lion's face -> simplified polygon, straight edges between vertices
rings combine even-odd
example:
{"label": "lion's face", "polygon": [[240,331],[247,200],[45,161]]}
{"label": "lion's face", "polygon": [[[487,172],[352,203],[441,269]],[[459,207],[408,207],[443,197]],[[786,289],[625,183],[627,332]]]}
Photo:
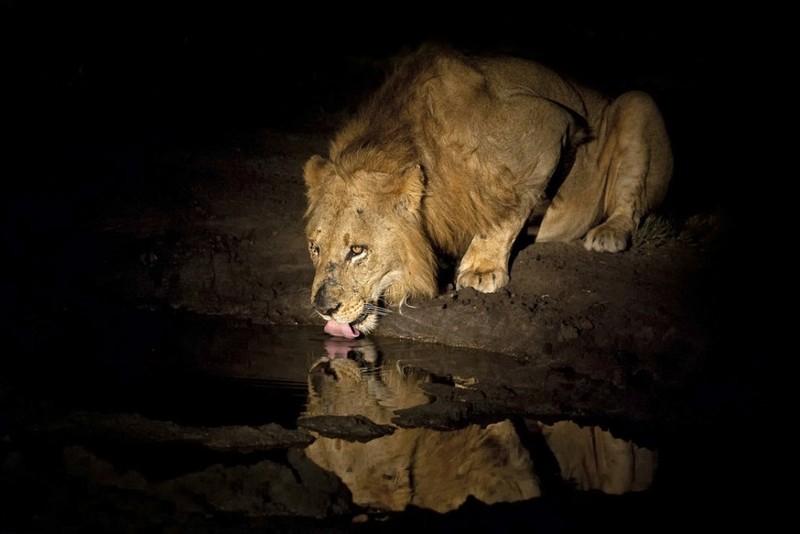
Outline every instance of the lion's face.
{"label": "lion's face", "polygon": [[401,261],[392,242],[395,229],[391,221],[379,215],[367,199],[345,199],[340,197],[320,210],[314,224],[309,225],[307,232],[309,253],[316,270],[311,289],[312,306],[325,319],[347,324],[365,333],[373,329],[382,310],[379,304],[387,291],[401,276]]}
{"label": "lion's face", "polygon": [[352,176],[341,176],[329,161],[315,155],[305,166],[305,173],[309,202],[306,231],[310,257],[316,270],[311,289],[311,306],[331,325],[329,332],[350,337],[373,331],[380,316],[388,311],[380,304],[399,305],[421,285],[433,286],[433,263],[432,254],[420,228],[417,213],[422,190],[409,191],[403,187],[403,181],[412,181],[418,177],[357,170]]}

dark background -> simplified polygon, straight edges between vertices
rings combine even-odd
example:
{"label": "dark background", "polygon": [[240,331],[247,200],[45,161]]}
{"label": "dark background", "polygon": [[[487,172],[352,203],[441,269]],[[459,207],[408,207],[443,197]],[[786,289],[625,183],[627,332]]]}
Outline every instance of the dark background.
{"label": "dark background", "polygon": [[350,109],[362,93],[380,80],[382,59],[429,39],[443,41],[471,51],[509,53],[538,60],[610,94],[637,88],[650,92],[662,108],[675,144],[677,167],[672,198],[681,200],[680,207],[690,210],[725,202],[712,193],[729,158],[723,153],[730,142],[730,129],[723,126],[734,88],[740,87],[742,52],[756,36],[740,29],[735,11],[699,13],[693,9],[646,3],[619,8],[567,5],[558,8],[542,7],[543,3],[488,3],[448,8],[409,3],[370,4],[358,9],[329,5],[322,7],[261,2],[46,2],[6,0],[0,3],[0,33],[8,123],[15,142],[13,153],[28,158],[66,157],[84,138],[206,132],[227,128],[311,128],[332,112]]}
{"label": "dark background", "polygon": [[358,8],[291,6],[262,2],[92,2],[45,2],[4,0],[1,26],[8,84],[21,98],[78,115],[148,119],[216,119],[246,123],[280,120],[297,121],[315,105],[340,103],[329,100],[362,85],[365,60],[384,57],[427,39],[443,40],[476,51],[502,51],[535,58],[612,93],[636,87],[651,91],[666,106],[676,99],[702,107],[712,106],[722,85],[738,74],[725,66],[739,60],[737,49],[749,39],[761,39],[732,25],[732,13],[700,14],[694,10],[642,5],[639,10],[573,6],[543,9],[536,3],[486,5],[448,9],[427,4],[389,4]]}
{"label": "dark background", "polygon": [[51,106],[76,105],[75,114],[111,112],[153,118],[188,118],[207,111],[224,120],[298,119],[297,110],[318,102],[322,95],[360,86],[355,59],[381,58],[427,39],[438,39],[479,51],[503,51],[534,58],[575,75],[600,88],[616,92],[636,86],[654,92],[659,99],[708,99],[727,75],[725,63],[737,60],[736,44],[759,36],[737,35],[729,13],[721,16],[641,5],[641,10],[569,7],[542,10],[536,3],[482,6],[478,9],[449,9],[407,3],[355,9],[335,7],[292,7],[266,2],[157,3],[137,2],[47,2],[5,0],[2,4],[5,65],[9,85],[28,100],[46,99]]}

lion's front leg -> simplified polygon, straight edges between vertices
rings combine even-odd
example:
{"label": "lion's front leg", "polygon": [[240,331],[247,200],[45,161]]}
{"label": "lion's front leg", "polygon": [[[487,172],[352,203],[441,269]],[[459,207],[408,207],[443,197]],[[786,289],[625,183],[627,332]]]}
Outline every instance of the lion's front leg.
{"label": "lion's front leg", "polygon": [[508,265],[511,249],[515,240],[526,220],[526,216],[510,221],[505,222],[495,227],[488,232],[474,236],[459,265],[456,278],[456,289],[471,287],[483,293],[492,293],[506,286],[509,280]]}

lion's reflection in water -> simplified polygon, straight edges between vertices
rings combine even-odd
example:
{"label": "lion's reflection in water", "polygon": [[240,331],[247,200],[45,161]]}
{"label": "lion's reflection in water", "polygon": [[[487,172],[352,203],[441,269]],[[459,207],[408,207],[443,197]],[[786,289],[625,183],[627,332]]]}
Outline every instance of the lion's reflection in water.
{"label": "lion's reflection in water", "polygon": [[[309,396],[305,416],[365,416],[375,423],[393,426],[393,433],[364,442],[322,436],[315,432],[317,439],[305,449],[307,456],[321,467],[336,474],[351,491],[354,503],[374,509],[398,511],[413,506],[444,512],[458,508],[470,495],[487,504],[524,500],[540,496],[542,491],[535,467],[535,460],[523,444],[512,422],[507,420],[485,426],[474,424],[455,430],[443,431],[426,428],[403,428],[392,425],[395,410],[427,404],[430,400],[420,386],[431,379],[428,373],[412,367],[402,367],[382,355],[370,340],[331,340],[326,341],[327,356],[314,363],[309,373]],[[598,427],[582,427],[570,421],[561,421],[551,425],[539,424],[539,430],[559,465],[562,477],[582,490],[597,489],[614,494],[647,489],[652,483],[656,459],[655,452],[618,439]]]}

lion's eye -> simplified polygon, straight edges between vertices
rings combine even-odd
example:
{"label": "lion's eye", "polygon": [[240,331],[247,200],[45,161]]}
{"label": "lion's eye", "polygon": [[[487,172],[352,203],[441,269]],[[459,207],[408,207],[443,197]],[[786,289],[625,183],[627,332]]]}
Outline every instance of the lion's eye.
{"label": "lion's eye", "polygon": [[367,247],[363,245],[352,245],[347,255],[348,259],[356,259],[364,255],[367,251]]}
{"label": "lion's eye", "polygon": [[319,255],[320,249],[318,245],[312,241],[310,241],[309,244],[309,251],[312,256],[315,256]]}

